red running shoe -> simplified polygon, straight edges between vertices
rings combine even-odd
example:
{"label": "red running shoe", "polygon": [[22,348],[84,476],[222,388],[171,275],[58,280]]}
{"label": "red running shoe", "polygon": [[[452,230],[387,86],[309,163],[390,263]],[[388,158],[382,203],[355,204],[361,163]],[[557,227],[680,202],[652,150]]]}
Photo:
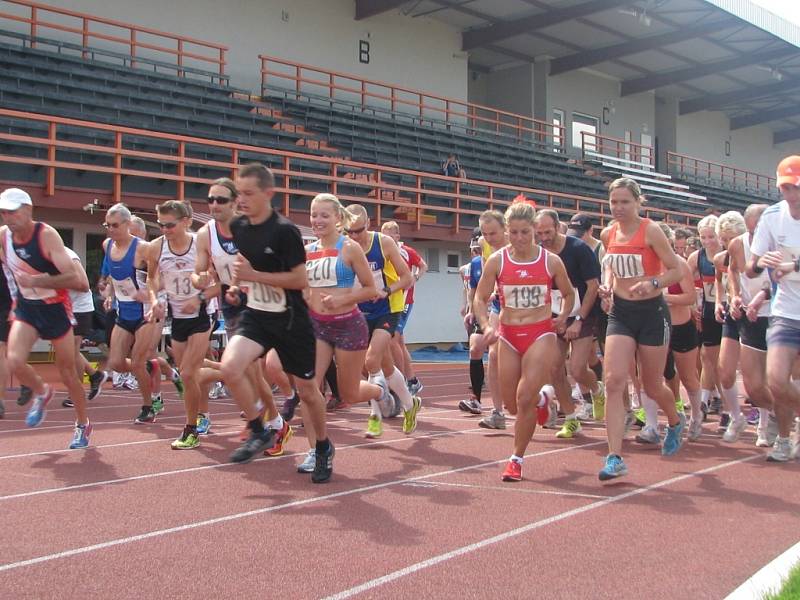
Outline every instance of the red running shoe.
{"label": "red running shoe", "polygon": [[522,480],[521,469],[521,464],[513,460],[509,460],[502,474],[502,480],[506,482],[520,481]]}
{"label": "red running shoe", "polygon": [[284,420],[283,426],[280,431],[276,432],[274,439],[274,443],[272,447],[268,448],[264,451],[264,455],[273,457],[282,455],[284,452],[284,446],[291,438],[293,434],[293,430],[289,424],[289,423]]}
{"label": "red running shoe", "polygon": [[548,422],[550,415],[550,403],[549,399],[545,394],[545,402],[543,406],[537,406],[537,424],[542,427]]}

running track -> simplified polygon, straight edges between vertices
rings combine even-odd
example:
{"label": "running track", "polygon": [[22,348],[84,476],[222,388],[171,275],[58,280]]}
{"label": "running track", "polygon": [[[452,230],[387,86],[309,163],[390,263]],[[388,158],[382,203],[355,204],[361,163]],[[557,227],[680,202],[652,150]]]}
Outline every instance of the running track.
{"label": "running track", "polygon": [[213,432],[196,451],[169,450],[183,423],[174,391],[167,393],[167,409],[153,426],[133,426],[139,402],[135,393],[107,389],[89,408],[94,425],[93,446],[85,451],[65,451],[71,433],[71,410],[60,408],[61,393],[40,429],[24,428],[24,411],[8,400],[6,420],[0,421],[0,592],[2,598],[121,598],[278,596],[282,598],[484,598],[488,595],[506,598],[722,598],[800,538],[800,464],[768,465],[751,429],[736,446],[723,446],[717,439],[715,422],[706,423],[704,437],[670,460],[630,442],[625,450],[631,475],[605,488],[595,478],[606,449],[602,428],[589,425],[576,440],[556,440],[552,431],[537,431],[523,467],[524,482],[504,485],[498,475],[511,450],[512,430],[488,432],[455,408],[467,385],[466,367],[425,365],[418,371],[426,386],[419,428],[410,438],[401,434],[399,420],[387,421],[381,440],[364,439],[365,409],[351,409],[329,414],[331,436],[337,447],[334,478],[328,485],[315,485],[293,468],[308,446],[298,428],[285,456],[237,466],[226,463],[243,423],[230,400],[212,402]]}

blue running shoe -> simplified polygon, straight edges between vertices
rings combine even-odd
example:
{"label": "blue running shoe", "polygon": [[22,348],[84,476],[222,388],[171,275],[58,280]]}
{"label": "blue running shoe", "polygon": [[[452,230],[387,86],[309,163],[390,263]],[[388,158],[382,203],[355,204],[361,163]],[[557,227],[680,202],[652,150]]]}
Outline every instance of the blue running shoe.
{"label": "blue running shoe", "polygon": [[667,426],[662,445],[662,456],[671,456],[678,452],[683,442],[683,434],[686,424],[686,418],[684,414],[679,414],[679,423],[673,427]]}
{"label": "blue running shoe", "polygon": [[211,423],[209,416],[206,414],[200,413],[197,418],[196,425],[196,430],[198,435],[207,435],[210,429]]}
{"label": "blue running shoe", "polygon": [[81,449],[89,447],[89,438],[92,431],[92,427],[91,423],[83,425],[76,424],[72,441],[69,446],[69,449]]}
{"label": "blue running shoe", "polygon": [[53,395],[52,389],[49,385],[45,384],[45,390],[43,394],[34,398],[32,406],[28,412],[26,418],[26,425],[29,427],[35,427],[41,424],[46,414],[46,408]]}
{"label": "blue running shoe", "polygon": [[628,470],[622,458],[619,455],[611,454],[606,457],[605,467],[599,472],[599,477],[600,481],[607,481],[627,475]]}

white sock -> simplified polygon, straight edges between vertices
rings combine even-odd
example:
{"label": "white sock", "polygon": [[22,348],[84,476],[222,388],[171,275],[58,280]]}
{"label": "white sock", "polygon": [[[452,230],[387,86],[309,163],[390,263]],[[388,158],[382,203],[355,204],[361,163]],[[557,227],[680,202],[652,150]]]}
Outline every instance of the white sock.
{"label": "white sock", "polygon": [[738,387],[736,381],[731,388],[722,390],[722,395],[729,413],[734,420],[739,418],[741,414],[740,406],[738,400]]}
{"label": "white sock", "polygon": [[265,423],[265,428],[268,429],[280,430],[283,426],[283,417],[279,414],[275,419],[269,420]]}
{"label": "white sock", "polygon": [[700,396],[701,394],[700,390],[693,392],[687,392],[688,400],[690,404],[691,410],[691,416],[692,420],[698,420],[702,421],[702,412]]}
{"label": "white sock", "polygon": [[404,375],[395,367],[393,371],[387,380],[390,390],[395,393],[399,400],[403,410],[410,410],[413,405],[412,397],[407,387]]}
{"label": "white sock", "polygon": [[762,408],[758,408],[759,413],[759,417],[758,430],[762,430],[766,431],[769,421],[769,417],[770,413],[769,409]]}
{"label": "white sock", "polygon": [[[370,399],[370,417],[376,417],[380,420],[382,420],[382,415],[378,399]],[[381,371],[369,374],[368,379],[369,382],[377,385],[387,385]]]}
{"label": "white sock", "polygon": [[658,404],[643,391],[642,391],[640,395],[642,406],[645,412],[646,420],[646,426],[658,430]]}
{"label": "white sock", "polygon": [[510,458],[510,460],[519,464],[522,464],[524,460],[524,458],[516,455],[512,455]]}
{"label": "white sock", "polygon": [[537,405],[537,407],[542,407],[546,405],[547,403],[547,398],[546,394],[542,391],[540,391],[539,394],[539,399]]}
{"label": "white sock", "polygon": [[707,408],[710,404],[710,401],[712,393],[712,390],[702,389],[701,390],[701,403],[705,405]]}

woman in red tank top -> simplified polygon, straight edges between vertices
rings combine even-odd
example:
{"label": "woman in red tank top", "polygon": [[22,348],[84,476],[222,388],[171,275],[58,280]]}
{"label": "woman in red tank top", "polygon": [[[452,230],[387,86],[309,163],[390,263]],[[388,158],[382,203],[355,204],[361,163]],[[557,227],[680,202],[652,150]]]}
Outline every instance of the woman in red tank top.
{"label": "woman in red tank top", "polygon": [[[490,345],[498,340],[498,386],[509,412],[517,417],[515,425],[514,451],[502,474],[503,481],[521,481],[521,464],[537,423],[542,424],[548,419],[548,401],[539,397],[538,391],[550,380],[559,352],[556,337],[556,329],[563,330],[569,311],[574,301],[574,291],[562,261],[557,255],[548,252],[534,243],[534,207],[525,203],[517,203],[508,208],[505,216],[509,245],[492,255],[485,264],[474,298],[475,314],[484,332],[484,341]],[[488,317],[488,302],[496,286],[500,301],[499,325],[495,325]],[[564,297],[561,313],[553,319],[550,306],[550,292],[554,284]]]}
{"label": "woman in red tank top", "polygon": [[638,183],[625,177],[613,181],[609,188],[610,209],[615,222],[601,233],[601,239],[606,249],[603,270],[603,281],[599,293],[609,314],[604,366],[606,393],[606,416],[609,453],[599,477],[602,482],[627,474],[627,469],[620,455],[625,429],[625,408],[623,402],[623,392],[629,377],[628,366],[638,350],[641,377],[645,393],[655,400],[668,417],[670,427],[662,444],[662,454],[669,455],[679,450],[684,422],[678,415],[671,391],[664,385],[663,372],[667,354],[670,328],[669,311],[663,297],[662,289],[679,281],[681,277],[680,264],[665,235],[655,223],[639,216],[642,198]]}

